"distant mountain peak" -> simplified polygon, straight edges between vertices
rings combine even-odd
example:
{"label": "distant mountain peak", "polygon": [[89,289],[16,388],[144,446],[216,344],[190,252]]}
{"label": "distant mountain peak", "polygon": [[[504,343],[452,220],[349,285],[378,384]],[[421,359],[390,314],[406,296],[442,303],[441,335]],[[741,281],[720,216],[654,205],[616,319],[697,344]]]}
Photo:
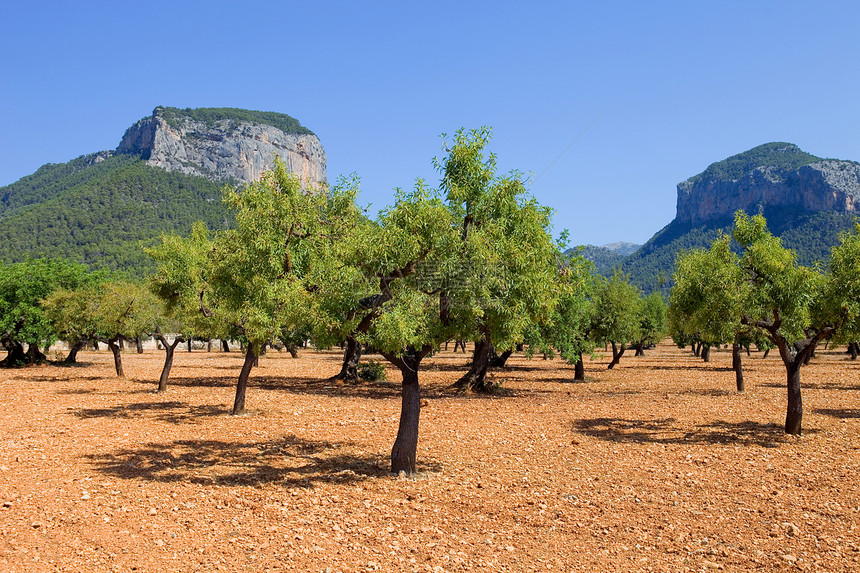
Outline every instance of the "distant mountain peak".
{"label": "distant mountain peak", "polygon": [[158,106],[151,116],[143,118],[127,129],[115,153],[138,156],[153,166],[190,175],[201,176],[214,181],[232,180],[246,183],[258,179],[263,172],[273,167],[275,157],[279,156],[291,172],[310,185],[326,183],[326,156],[319,139],[295,119],[285,114],[229,108],[175,108]]}

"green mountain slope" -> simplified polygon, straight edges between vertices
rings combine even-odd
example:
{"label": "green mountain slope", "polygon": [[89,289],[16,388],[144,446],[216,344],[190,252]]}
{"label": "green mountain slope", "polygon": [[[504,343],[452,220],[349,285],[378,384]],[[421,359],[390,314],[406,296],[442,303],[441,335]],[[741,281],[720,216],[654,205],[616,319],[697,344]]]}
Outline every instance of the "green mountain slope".
{"label": "green mountain slope", "polygon": [[[672,284],[671,280],[677,255],[684,250],[709,247],[720,231],[730,235],[733,223],[732,217],[723,217],[694,227],[675,220],[658,232],[636,252],[624,260],[622,268],[631,275],[631,281],[647,293],[659,289],[667,294]],[[831,247],[838,243],[839,232],[853,228],[854,215],[847,213],[832,211],[809,212],[797,207],[765,207],[762,211],[772,232],[781,238],[785,246],[795,250],[799,262],[804,265],[820,264],[826,266]]]}
{"label": "green mountain slope", "polygon": [[63,257],[86,264],[94,269],[113,269],[141,275],[154,268],[140,247],[144,244],[154,244],[162,233],[173,232],[188,233],[194,221],[201,220],[212,228],[223,228],[229,224],[230,216],[221,199],[221,183],[148,166],[143,160],[118,154],[94,164],[94,156],[85,156],[64,164],[44,166],[32,175],[0,190],[0,261],[14,262],[34,257]]}

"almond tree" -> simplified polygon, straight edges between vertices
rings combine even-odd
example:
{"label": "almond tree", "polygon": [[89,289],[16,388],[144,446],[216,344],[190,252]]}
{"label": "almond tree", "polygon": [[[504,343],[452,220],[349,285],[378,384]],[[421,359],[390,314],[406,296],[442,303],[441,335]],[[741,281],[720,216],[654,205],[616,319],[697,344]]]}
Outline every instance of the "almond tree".
{"label": "almond tree", "polygon": [[459,130],[447,143],[447,157],[434,161],[442,176],[441,188],[461,234],[457,253],[459,272],[456,291],[441,293],[455,328],[454,339],[475,341],[471,368],[454,386],[483,392],[493,389],[486,381],[486,374],[495,350],[507,350],[522,342],[532,322],[548,320],[559,295],[552,287],[558,264],[556,246],[550,231],[551,209],[542,206],[527,193],[523,177],[517,172],[501,177],[496,172],[496,158],[493,154],[483,155],[492,133],[488,127],[470,131]]}
{"label": "almond tree", "polygon": [[[261,179],[241,189],[226,189],[225,202],[236,211],[234,228],[214,235],[210,244],[188,259],[195,262],[183,268],[181,261],[170,255],[159,261],[159,274],[154,288],[164,296],[195,297],[195,305],[204,316],[213,317],[246,343],[245,359],[238,378],[232,414],[243,414],[248,380],[263,345],[269,343],[287,331],[301,331],[313,325],[318,299],[314,294],[318,269],[329,264],[327,256],[350,227],[356,224],[359,214],[355,204],[355,189],[305,189],[278,159],[273,170],[265,173]],[[190,246],[184,251],[193,254],[195,247]]]}

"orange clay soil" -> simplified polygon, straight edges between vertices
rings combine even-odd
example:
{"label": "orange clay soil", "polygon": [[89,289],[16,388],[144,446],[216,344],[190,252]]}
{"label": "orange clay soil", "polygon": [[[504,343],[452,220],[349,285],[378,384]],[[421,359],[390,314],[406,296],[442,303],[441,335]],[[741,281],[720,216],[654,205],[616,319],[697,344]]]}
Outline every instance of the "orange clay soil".
{"label": "orange clay soil", "polygon": [[444,352],[425,362],[417,477],[405,478],[388,474],[388,455],[396,433],[400,403],[397,371],[388,369],[389,381],[342,387],[325,381],[339,369],[339,353],[304,351],[299,359],[272,351],[252,373],[245,416],[228,416],[242,355],[178,350],[169,391],[153,394],[164,356],[160,351],[123,354],[127,379],[114,378],[109,352],[82,353],[79,367],[40,366],[4,371],[0,422],[0,572],[76,571],[169,572],[220,571],[860,571],[860,361],[851,362],[841,350],[824,351],[803,371],[804,437],[788,438],[781,432],[785,409],[784,371],[777,355],[745,357],[747,393],[736,394],[728,350],[714,351],[709,365],[665,342],[641,358],[625,355],[617,369],[606,371],[607,356],[586,362],[586,383],[571,383],[574,368],[558,362],[512,356],[508,368],[491,375],[507,392],[494,396],[458,395],[447,388],[464,371],[465,355]]}

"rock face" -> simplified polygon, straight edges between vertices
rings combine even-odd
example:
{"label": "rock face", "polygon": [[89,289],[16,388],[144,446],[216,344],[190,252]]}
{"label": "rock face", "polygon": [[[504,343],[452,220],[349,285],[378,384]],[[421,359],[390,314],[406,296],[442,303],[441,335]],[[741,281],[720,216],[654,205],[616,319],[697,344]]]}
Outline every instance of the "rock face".
{"label": "rock face", "polygon": [[797,206],[809,211],[830,210],[851,213],[860,212],[860,163],[818,158],[805,153],[792,144],[774,143],[764,145],[710,166],[705,172],[679,184],[677,188],[677,209],[676,220],[693,225],[730,215],[738,209],[743,209],[752,214],[767,206]]}
{"label": "rock face", "polygon": [[[143,118],[128,129],[122,139],[115,153],[141,156],[149,165],[215,180],[234,180],[245,183],[258,179],[263,172],[273,167],[275,157],[279,156],[290,171],[298,176],[305,185],[312,186],[326,183],[326,156],[319,139],[304,128],[290,133],[263,121],[255,121],[251,113],[269,117],[278,116],[299,124],[291,118],[277,114],[238,110],[234,117],[220,109],[183,110],[157,107],[151,117]],[[217,111],[223,113],[203,115],[198,112]]]}

